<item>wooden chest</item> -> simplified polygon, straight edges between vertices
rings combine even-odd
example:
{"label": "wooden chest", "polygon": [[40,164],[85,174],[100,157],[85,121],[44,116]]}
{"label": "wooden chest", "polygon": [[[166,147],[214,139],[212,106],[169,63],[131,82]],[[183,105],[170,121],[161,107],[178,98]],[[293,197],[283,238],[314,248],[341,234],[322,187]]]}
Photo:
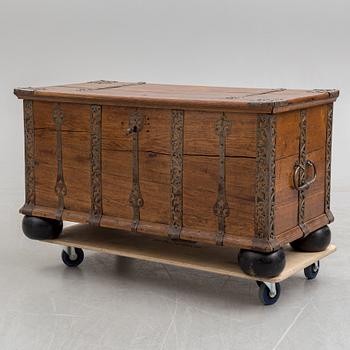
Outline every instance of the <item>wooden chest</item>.
{"label": "wooden chest", "polygon": [[331,148],[333,104],[339,94],[338,90],[303,90],[228,88],[164,85],[110,81],[97,81],[85,83],[39,88],[16,88],[15,93],[24,102],[26,198],[20,213],[30,216],[77,222],[185,240],[228,246],[236,246],[257,251],[271,252],[326,225],[333,220],[330,207]]}

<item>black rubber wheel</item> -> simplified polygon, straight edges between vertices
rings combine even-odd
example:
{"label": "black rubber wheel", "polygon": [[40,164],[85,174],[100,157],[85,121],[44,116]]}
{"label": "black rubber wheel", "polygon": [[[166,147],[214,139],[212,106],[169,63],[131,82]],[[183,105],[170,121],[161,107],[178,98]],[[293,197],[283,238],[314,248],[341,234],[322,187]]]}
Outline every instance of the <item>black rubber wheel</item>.
{"label": "black rubber wheel", "polygon": [[66,266],[71,267],[76,267],[81,264],[84,259],[84,253],[82,249],[78,248],[73,248],[75,249],[76,257],[77,255],[76,259],[72,260],[68,254],[65,250],[62,250],[62,255],[61,253],[62,260]]}
{"label": "black rubber wheel", "polygon": [[317,262],[309,266],[304,269],[304,273],[305,277],[309,280],[315,279],[317,276],[320,268],[320,264],[318,260]]}
{"label": "black rubber wheel", "polygon": [[281,290],[280,284],[278,283],[276,283],[276,295],[272,296],[271,296],[269,288],[263,283],[262,282],[259,288],[259,298],[263,305],[271,305],[276,303],[279,298]]}
{"label": "black rubber wheel", "polygon": [[63,225],[62,221],[46,218],[37,217],[33,216],[24,216],[22,222],[22,229],[24,233],[27,237],[31,239],[38,240],[55,239],[59,237],[59,236],[62,231]]}

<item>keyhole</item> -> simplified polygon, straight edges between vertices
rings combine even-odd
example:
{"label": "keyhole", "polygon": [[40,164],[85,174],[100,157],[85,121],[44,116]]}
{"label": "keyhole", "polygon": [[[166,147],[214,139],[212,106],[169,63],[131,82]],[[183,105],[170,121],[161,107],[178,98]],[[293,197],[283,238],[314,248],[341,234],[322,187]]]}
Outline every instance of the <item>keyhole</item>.
{"label": "keyhole", "polygon": [[132,126],[134,127],[129,127],[127,130],[127,134],[137,133],[138,129],[137,130],[137,126]]}

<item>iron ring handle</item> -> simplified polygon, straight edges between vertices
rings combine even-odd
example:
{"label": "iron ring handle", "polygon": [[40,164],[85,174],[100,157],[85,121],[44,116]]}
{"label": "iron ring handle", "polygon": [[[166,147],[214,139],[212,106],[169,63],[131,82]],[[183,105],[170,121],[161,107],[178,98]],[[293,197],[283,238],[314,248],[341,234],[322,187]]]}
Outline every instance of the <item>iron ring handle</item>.
{"label": "iron ring handle", "polygon": [[[310,160],[307,160],[305,167],[305,169],[299,165],[295,168],[293,179],[294,188],[299,191],[305,190],[309,188],[311,184],[315,182],[317,176],[316,167],[314,163]],[[307,171],[305,170],[309,167],[313,168],[312,169],[312,178],[304,183],[305,184],[299,185],[299,172],[302,171]]]}

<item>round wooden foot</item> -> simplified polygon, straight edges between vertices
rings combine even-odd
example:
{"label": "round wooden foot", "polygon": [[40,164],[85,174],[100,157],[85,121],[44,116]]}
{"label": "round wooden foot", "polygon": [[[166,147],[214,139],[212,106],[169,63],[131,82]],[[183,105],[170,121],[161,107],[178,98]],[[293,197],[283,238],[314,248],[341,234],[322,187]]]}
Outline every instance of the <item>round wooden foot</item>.
{"label": "round wooden foot", "polygon": [[54,239],[58,237],[62,231],[63,225],[62,221],[46,218],[42,218],[31,216],[24,216],[22,222],[22,229],[24,233],[28,238],[37,240]]}
{"label": "round wooden foot", "polygon": [[268,253],[259,252],[245,249],[241,249],[238,256],[238,261],[239,265],[243,272],[251,276],[265,278],[269,278],[274,277],[280,274],[283,270],[285,266],[285,254],[282,248],[274,252]]}
{"label": "round wooden foot", "polygon": [[327,248],[330,243],[331,239],[331,231],[327,225],[311,233],[307,236],[299,239],[290,243],[293,249],[298,251],[311,252],[318,252],[323,251]]}

